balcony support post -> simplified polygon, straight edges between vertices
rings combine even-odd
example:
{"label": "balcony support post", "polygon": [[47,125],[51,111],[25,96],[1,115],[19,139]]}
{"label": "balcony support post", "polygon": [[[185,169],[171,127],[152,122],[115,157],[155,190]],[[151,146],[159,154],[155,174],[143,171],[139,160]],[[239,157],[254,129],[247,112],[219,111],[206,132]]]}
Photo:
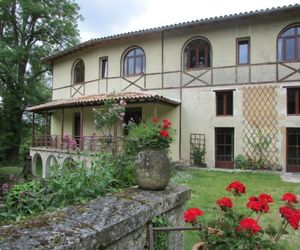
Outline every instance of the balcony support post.
{"label": "balcony support post", "polygon": [[63,144],[64,130],[64,108],[62,108],[61,111],[61,149],[63,149]]}
{"label": "balcony support post", "polygon": [[83,122],[84,108],[85,107],[81,106],[80,115],[80,149],[82,150],[84,146],[83,130]]}
{"label": "balcony support post", "polygon": [[45,137],[44,139],[45,141],[44,140],[45,146],[46,148],[47,146],[47,130],[48,116],[48,111],[46,111],[45,114],[45,129],[44,133]]}
{"label": "balcony support post", "polygon": [[35,146],[36,146],[35,143],[36,145],[35,138],[35,114],[33,111],[32,116],[32,145]]}

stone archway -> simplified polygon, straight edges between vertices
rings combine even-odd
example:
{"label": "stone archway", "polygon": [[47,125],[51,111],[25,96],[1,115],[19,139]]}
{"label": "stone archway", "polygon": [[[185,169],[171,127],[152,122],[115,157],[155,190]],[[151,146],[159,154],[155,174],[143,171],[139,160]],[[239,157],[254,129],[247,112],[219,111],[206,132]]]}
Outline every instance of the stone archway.
{"label": "stone archway", "polygon": [[45,169],[45,175],[47,178],[50,174],[51,168],[52,167],[56,165],[58,165],[58,161],[56,157],[53,155],[49,155],[46,162]]}
{"label": "stone archway", "polygon": [[43,161],[41,155],[38,153],[37,153],[33,156],[32,161],[32,172],[34,176],[37,176],[42,177],[43,175]]}

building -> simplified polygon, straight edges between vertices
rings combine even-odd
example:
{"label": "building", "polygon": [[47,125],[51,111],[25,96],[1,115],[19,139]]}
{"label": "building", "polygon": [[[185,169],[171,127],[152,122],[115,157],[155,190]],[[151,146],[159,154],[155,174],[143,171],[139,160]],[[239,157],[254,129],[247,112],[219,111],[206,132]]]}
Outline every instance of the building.
{"label": "building", "polygon": [[[193,146],[206,147],[205,161],[209,167],[224,168],[233,168],[233,158],[241,154],[254,159],[267,158],[269,163],[282,165],[284,172],[300,172],[300,4],[206,19],[128,33],[91,40],[42,59],[43,63],[52,64],[53,82],[52,102],[28,108],[28,111],[45,114],[47,121],[51,121],[51,132],[42,138],[35,138],[31,153],[34,162],[38,155],[42,157],[45,176],[50,166],[63,151],[61,144],[64,135],[76,137],[78,149],[91,150],[99,135],[94,126],[92,108],[100,106],[105,99],[127,100],[127,117],[145,120],[154,116],[171,119],[177,132],[176,139],[171,148],[171,156],[174,161],[190,161]],[[115,129],[115,136],[121,136],[123,131]]]}

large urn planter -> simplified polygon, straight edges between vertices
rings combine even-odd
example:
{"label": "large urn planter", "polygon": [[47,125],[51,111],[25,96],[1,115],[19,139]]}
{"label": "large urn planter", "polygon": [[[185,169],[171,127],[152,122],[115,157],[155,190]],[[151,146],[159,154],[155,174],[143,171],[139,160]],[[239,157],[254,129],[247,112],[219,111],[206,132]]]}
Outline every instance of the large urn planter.
{"label": "large urn planter", "polygon": [[169,182],[171,175],[171,166],[170,161],[165,150],[153,149],[146,149],[138,153],[137,159],[135,163],[135,173],[138,186],[142,189],[151,190],[162,190],[166,188]]}

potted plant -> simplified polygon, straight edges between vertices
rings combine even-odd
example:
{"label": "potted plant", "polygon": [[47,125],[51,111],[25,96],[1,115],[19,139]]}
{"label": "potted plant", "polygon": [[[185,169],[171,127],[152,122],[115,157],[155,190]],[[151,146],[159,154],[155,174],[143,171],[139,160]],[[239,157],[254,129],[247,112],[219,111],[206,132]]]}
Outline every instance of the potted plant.
{"label": "potted plant", "polygon": [[[234,207],[234,203],[232,199],[227,197],[222,197],[216,201],[218,214],[216,219],[211,220],[206,224],[202,223],[200,219],[205,213],[198,208],[190,208],[184,212],[184,221],[191,224],[194,228],[199,230],[200,236],[202,242],[195,245],[193,250],[204,249],[253,249],[257,250],[264,249],[283,249],[285,248],[278,244],[281,237],[286,232],[286,228],[290,225],[293,229],[297,230],[300,222],[300,209],[297,209],[296,204],[298,203],[297,196],[292,193],[285,193],[281,199],[285,204],[278,210],[282,218],[282,222],[277,230],[272,225],[268,225],[265,230],[260,226],[261,216],[268,213],[270,208],[270,204],[274,202],[272,197],[269,194],[263,193],[257,196],[250,196],[246,206],[251,211],[246,215],[240,213],[238,208]],[[237,200],[242,195],[246,193],[246,189],[245,185],[238,181],[234,181],[227,186],[226,190],[231,192]]]}
{"label": "potted plant", "polygon": [[135,173],[138,186],[143,189],[154,190],[160,190],[165,189],[169,182],[171,175],[171,165],[167,153],[168,148],[173,140],[174,129],[171,128],[172,124],[168,119],[163,119],[160,124],[156,117],[149,121],[138,124],[131,123],[126,145],[126,151],[131,154],[136,154],[137,158],[135,164]]}

